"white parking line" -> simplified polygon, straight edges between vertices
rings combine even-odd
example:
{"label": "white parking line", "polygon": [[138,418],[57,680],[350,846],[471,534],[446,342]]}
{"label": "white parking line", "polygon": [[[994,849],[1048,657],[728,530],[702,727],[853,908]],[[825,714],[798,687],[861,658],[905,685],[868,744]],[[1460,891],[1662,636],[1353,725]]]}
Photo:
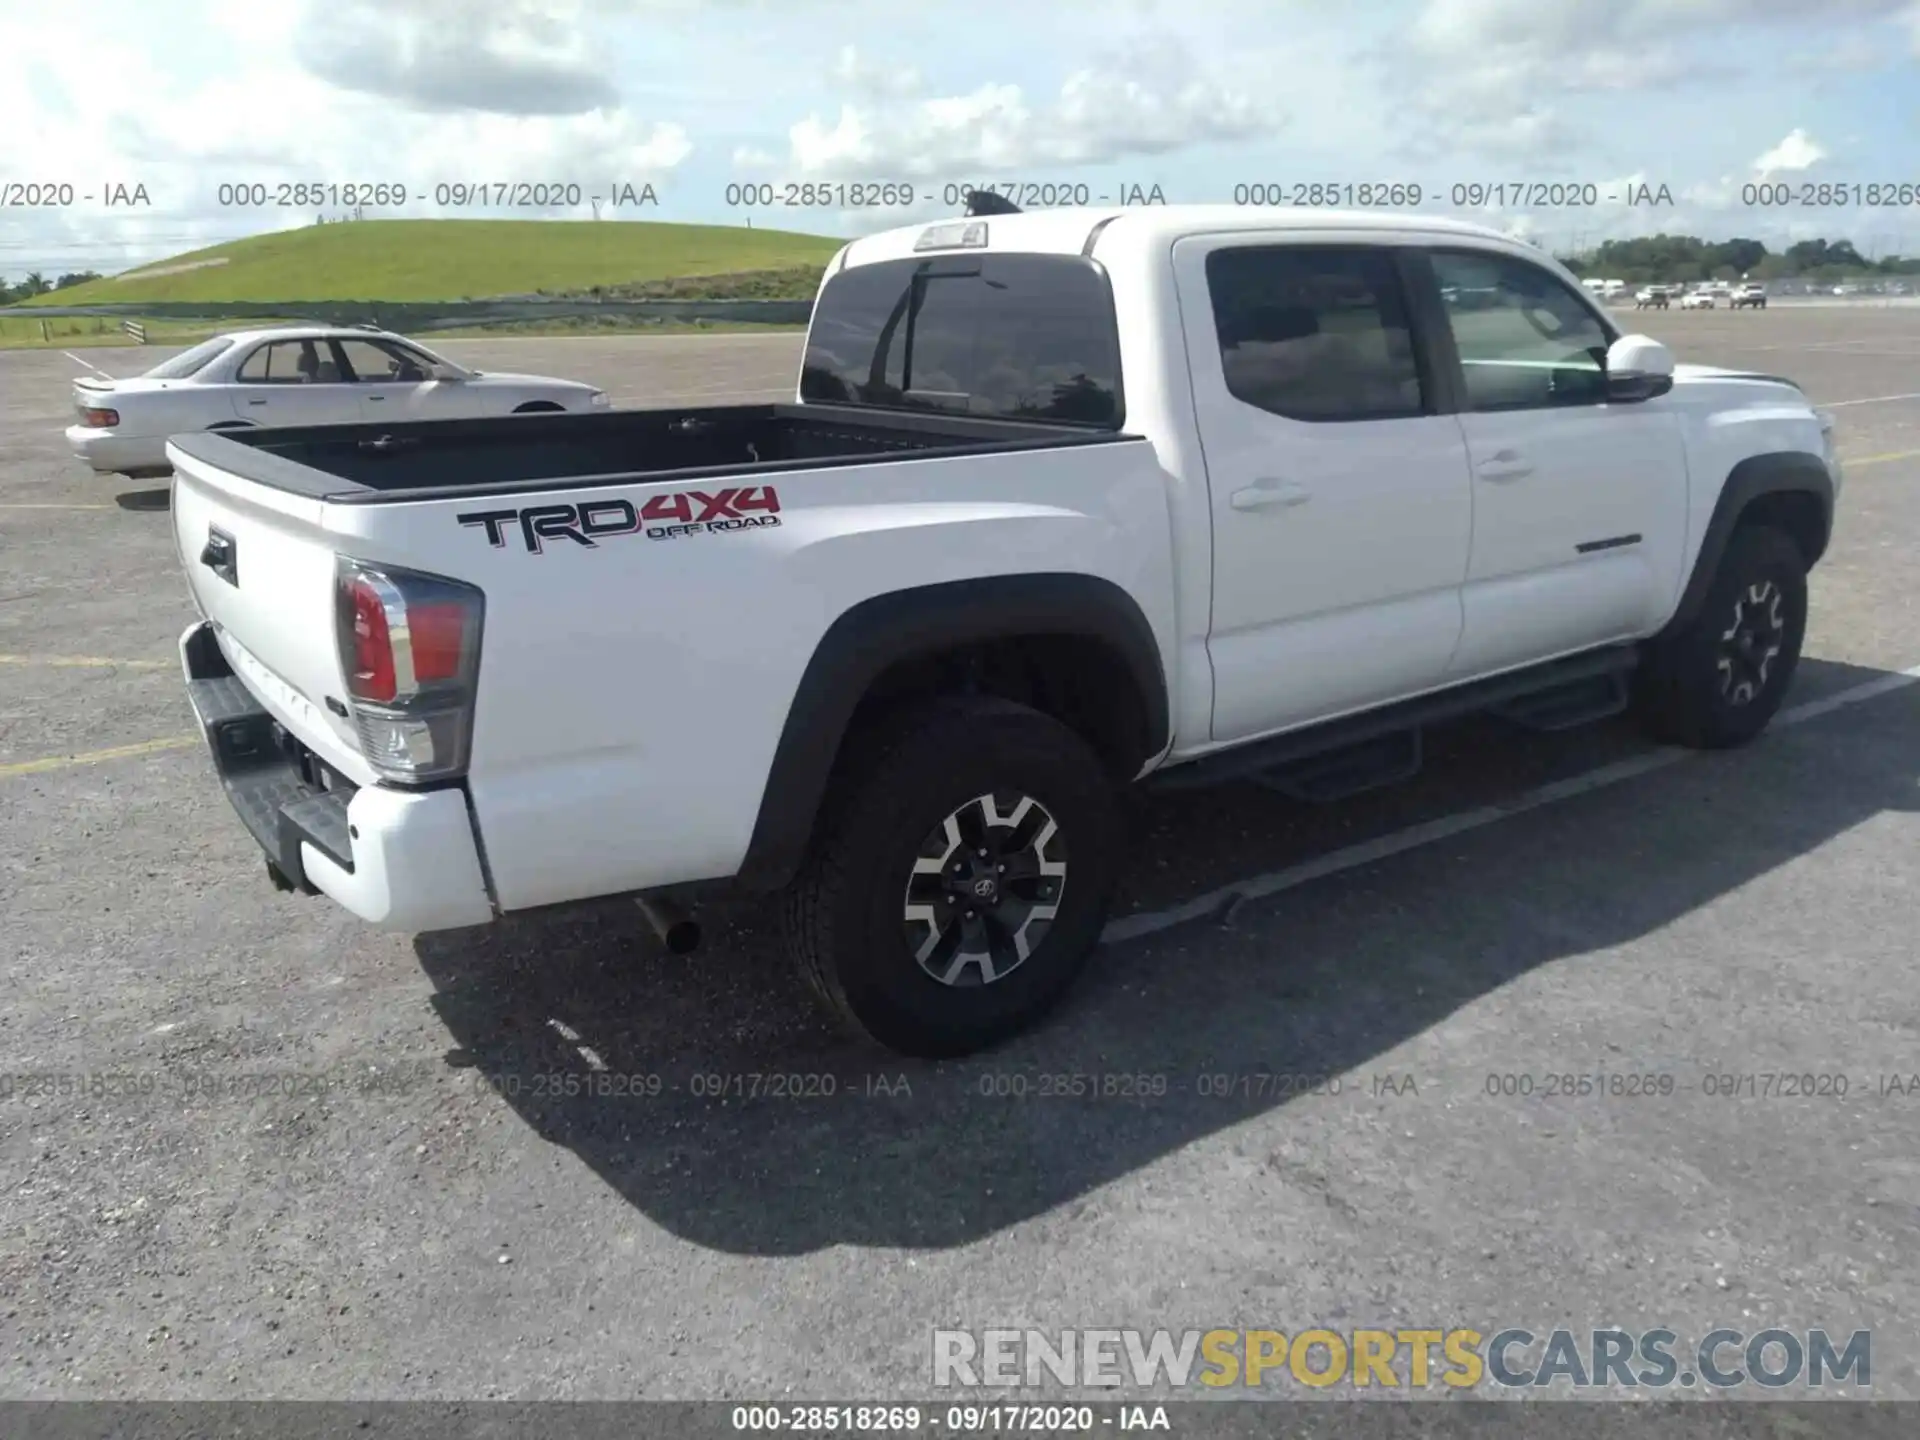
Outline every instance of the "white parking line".
{"label": "white parking line", "polygon": [[1849,406],[1905,401],[1920,400],[1920,391],[1902,394],[1825,402],[1815,402],[1821,408],[1839,408]]}
{"label": "white parking line", "polygon": [[60,352],[76,363],[97,374],[110,379],[115,378],[108,372],[73,354],[64,350]]}
{"label": "white parking line", "polygon": [[[1195,899],[1164,910],[1138,912],[1111,922],[1102,933],[1101,944],[1118,944],[1211,917],[1228,918],[1247,902],[1268,897],[1325,878],[1626,781],[1697,757],[1701,752],[1674,747],[1663,747],[1571,778],[1529,790],[1502,802],[1450,815],[1335,851],[1294,866],[1229,883]],[[1920,682],[1920,664],[1782,711],[1772,721],[1775,727],[1804,722]]]}

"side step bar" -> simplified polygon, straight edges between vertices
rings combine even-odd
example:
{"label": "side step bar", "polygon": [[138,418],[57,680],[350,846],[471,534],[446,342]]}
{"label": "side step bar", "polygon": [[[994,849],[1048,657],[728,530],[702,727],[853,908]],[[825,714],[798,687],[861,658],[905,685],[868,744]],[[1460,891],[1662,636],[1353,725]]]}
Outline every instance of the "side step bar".
{"label": "side step bar", "polygon": [[1560,731],[1600,721],[1622,713],[1628,708],[1631,692],[1625,672],[1612,672],[1572,682],[1512,700],[1493,708],[1491,713],[1525,728],[1542,732]]}
{"label": "side step bar", "polygon": [[1630,693],[1628,677],[1640,660],[1637,646],[1617,646],[1556,661],[1521,672],[1467,684],[1356,716],[1294,731],[1159,772],[1145,783],[1159,790],[1186,790],[1249,778],[1292,797],[1325,803],[1410,777],[1419,771],[1423,756],[1421,732],[1425,726],[1487,712],[1536,730],[1558,730],[1610,717],[1625,710]]}

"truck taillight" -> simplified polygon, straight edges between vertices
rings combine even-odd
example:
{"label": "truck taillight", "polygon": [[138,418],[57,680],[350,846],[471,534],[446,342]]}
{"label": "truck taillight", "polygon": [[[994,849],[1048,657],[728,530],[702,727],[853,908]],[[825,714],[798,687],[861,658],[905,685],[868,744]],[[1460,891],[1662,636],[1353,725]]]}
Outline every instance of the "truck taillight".
{"label": "truck taillight", "polygon": [[341,557],[336,568],[336,626],[340,660],[360,748],[370,764],[387,780],[414,782],[455,778],[464,773],[470,744],[484,604],[479,589],[444,577]]}

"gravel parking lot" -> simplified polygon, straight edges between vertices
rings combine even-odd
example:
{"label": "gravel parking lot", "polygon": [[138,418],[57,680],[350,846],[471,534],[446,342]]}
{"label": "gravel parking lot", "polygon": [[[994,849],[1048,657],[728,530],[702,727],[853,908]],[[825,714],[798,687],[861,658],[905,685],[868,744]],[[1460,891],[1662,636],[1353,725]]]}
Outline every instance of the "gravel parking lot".
{"label": "gravel parking lot", "polygon": [[[625,903],[417,938],[367,933],[326,901],[275,894],[194,738],[172,647],[191,615],[159,498],[79,473],[62,449],[75,360],[59,351],[0,352],[0,1075],[91,1078],[0,1095],[0,1396],[693,1398],[928,1396],[931,1327],[1595,1328],[1873,1331],[1873,1396],[1920,1399],[1920,963],[1911,931],[1920,878],[1920,611],[1920,309],[1785,308],[1633,316],[1688,358],[1788,374],[1840,414],[1849,472],[1831,555],[1815,574],[1807,657],[1783,724],[1750,751],[1703,758],[1654,752],[1625,724],[1545,738],[1471,724],[1436,735],[1421,779],[1333,809],[1305,808],[1253,786],[1140,803],[1126,915],[1072,1003],[1049,1026],[998,1055],[939,1067],[878,1061],[827,1031],[780,963],[763,908],[711,915],[705,951],[672,959]],[[463,362],[594,380],[625,405],[790,394],[795,338],[449,341]],[[1127,1098],[1042,1094],[1056,1075],[1137,1077]],[[75,354],[118,374],[161,357],[108,349]],[[801,1098],[744,1094],[767,1075],[808,1077]],[[1549,1094],[1556,1075],[1604,1077],[1593,1093]]]}

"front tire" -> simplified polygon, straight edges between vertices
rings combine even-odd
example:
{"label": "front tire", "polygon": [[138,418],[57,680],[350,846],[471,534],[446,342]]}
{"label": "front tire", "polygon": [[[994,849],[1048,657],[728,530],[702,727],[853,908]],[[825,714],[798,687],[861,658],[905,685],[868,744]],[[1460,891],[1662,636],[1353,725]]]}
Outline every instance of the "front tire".
{"label": "front tire", "polygon": [[948,699],[898,715],[878,729],[849,740],[859,751],[834,786],[808,859],[787,895],[785,926],[789,952],[800,971],[851,1030],[894,1052],[925,1058],[955,1057],[987,1048],[1033,1025],[1063,997],[1100,939],[1117,870],[1121,820],[1116,787],[1088,745],[1062,724],[1028,707],[990,697]]}
{"label": "front tire", "polygon": [[1775,528],[1755,525],[1735,530],[1699,612],[1685,630],[1652,646],[1637,679],[1636,704],[1644,724],[1656,738],[1700,749],[1728,748],[1748,743],[1767,727],[1782,702],[1800,658],[1807,616],[1806,564],[1794,540]]}

